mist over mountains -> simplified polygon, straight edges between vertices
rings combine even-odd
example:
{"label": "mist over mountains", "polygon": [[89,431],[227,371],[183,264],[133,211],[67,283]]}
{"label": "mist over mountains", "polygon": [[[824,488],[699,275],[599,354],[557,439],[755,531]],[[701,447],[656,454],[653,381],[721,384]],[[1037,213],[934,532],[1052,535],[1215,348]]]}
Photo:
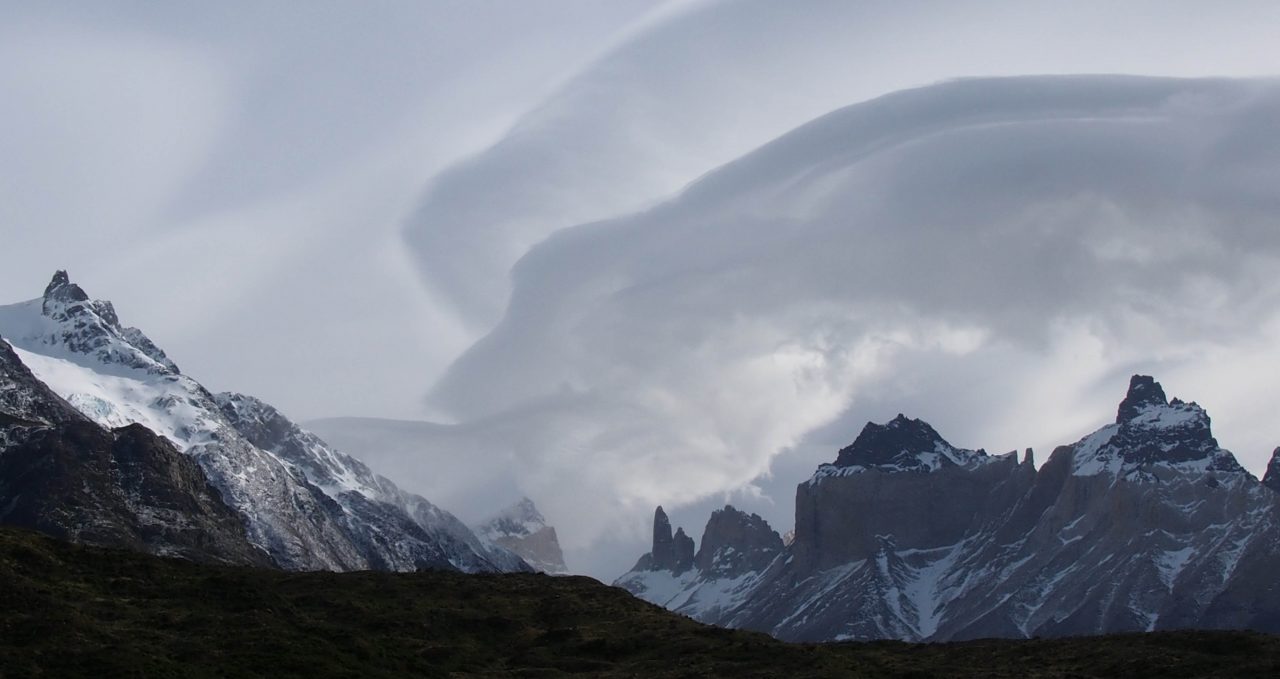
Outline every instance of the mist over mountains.
{"label": "mist over mountains", "polygon": [[[1175,384],[1194,383],[1225,417],[1223,429],[1245,466],[1261,473],[1275,436],[1255,425],[1272,399],[1270,383],[1245,377],[1270,351],[1276,291],[1268,265],[1277,256],[1270,180],[1280,153],[1272,142],[1278,91],[1273,81],[1071,76],[963,80],[901,92],[830,113],[710,173],[667,202],[629,216],[558,231],[515,263],[511,300],[499,325],[458,359],[434,388],[431,401],[458,421],[447,446],[494,451],[509,479],[560,517],[570,551],[626,530],[654,504],[712,507],[726,496],[786,526],[791,483],[853,437],[867,413],[913,403],[963,439],[1045,449],[1080,435],[1103,413],[1102,385],[1138,370],[1158,372]],[[426,437],[418,450],[449,452]],[[555,490],[568,484],[579,490],[571,497]]]}

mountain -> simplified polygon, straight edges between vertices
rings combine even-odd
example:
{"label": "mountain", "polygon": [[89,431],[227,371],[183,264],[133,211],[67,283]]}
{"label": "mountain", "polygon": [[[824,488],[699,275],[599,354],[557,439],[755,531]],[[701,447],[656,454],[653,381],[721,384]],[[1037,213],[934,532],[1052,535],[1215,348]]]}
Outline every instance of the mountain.
{"label": "mountain", "polygon": [[[694,553],[692,538],[685,538],[677,556],[667,516],[660,506],[655,512],[653,549],[641,557],[633,569],[613,583],[648,601],[700,620],[719,621],[722,615],[743,604],[752,591],[761,574],[784,550],[783,539],[757,514],[748,515],[730,506],[714,511],[704,531],[701,549]],[[682,528],[677,535],[684,536]]]}
{"label": "mountain", "polygon": [[200,562],[271,565],[266,552],[250,544],[241,515],[226,505],[194,461],[180,453],[168,442],[136,423],[111,430],[92,422],[36,379],[5,340],[0,339],[0,523],[37,530],[52,536],[81,543],[128,548],[157,555],[178,556]]}
{"label": "mountain", "polygon": [[1273,451],[1272,457],[1265,472],[1263,480],[1263,484],[1280,493],[1280,446]]}
{"label": "mountain", "polygon": [[494,515],[474,529],[477,534],[518,555],[537,570],[552,574],[563,574],[568,572],[554,526],[548,526],[545,519],[530,499],[523,498],[518,502]]}
{"label": "mountain", "polygon": [[[1029,449],[1021,463],[1014,453],[999,456],[952,447],[928,423],[900,416],[885,424],[868,424],[854,442],[797,488],[795,538],[785,547],[764,522],[727,508],[711,518],[694,569],[655,568],[645,559],[615,583],[642,597],[706,622],[763,631],[788,640],[889,639],[941,641],[996,637],[1048,637],[1189,628],[1280,630],[1280,590],[1273,575],[1280,567],[1280,495],[1247,473],[1212,436],[1209,416],[1199,405],[1168,398],[1154,378],[1135,375],[1114,421],[1075,443],[1057,448],[1038,471]],[[703,555],[710,550],[740,558],[731,568]],[[736,528],[731,539],[725,539],[726,516]]]}
{"label": "mountain", "polygon": [[413,570],[425,568],[477,571],[525,570],[529,567],[511,552],[485,544],[457,519],[419,496],[405,493],[355,459],[335,451],[318,438],[303,431],[269,405],[251,397],[232,393],[214,394],[180,371],[161,349],[138,329],[122,326],[110,302],[93,300],[61,270],[55,275],[41,298],[0,308],[0,330],[12,343],[15,356],[33,376],[91,421],[109,429],[138,425],[158,434],[196,463],[226,503],[243,517],[250,542],[262,548],[281,567],[297,570]]}

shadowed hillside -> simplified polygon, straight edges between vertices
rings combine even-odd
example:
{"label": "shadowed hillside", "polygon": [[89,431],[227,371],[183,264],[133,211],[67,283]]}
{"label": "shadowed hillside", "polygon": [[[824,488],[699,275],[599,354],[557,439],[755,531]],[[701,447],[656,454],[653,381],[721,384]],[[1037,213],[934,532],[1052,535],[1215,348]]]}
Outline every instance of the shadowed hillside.
{"label": "shadowed hillside", "polygon": [[925,645],[890,642],[817,646],[786,644],[758,634],[709,627],[648,604],[588,578],[526,574],[466,575],[454,573],[294,573],[238,567],[206,566],[130,553],[74,546],[14,529],[0,529],[0,676],[329,676],[372,677],[469,675],[547,677],[575,674],[594,676],[994,676],[1275,676],[1280,670],[1280,638],[1252,633],[1171,633],[1057,640],[995,641]]}

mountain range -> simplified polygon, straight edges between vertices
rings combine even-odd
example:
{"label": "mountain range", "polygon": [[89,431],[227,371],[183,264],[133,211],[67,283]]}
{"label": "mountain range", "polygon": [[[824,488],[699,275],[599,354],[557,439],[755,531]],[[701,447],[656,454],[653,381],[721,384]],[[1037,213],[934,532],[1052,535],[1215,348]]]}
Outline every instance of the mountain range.
{"label": "mountain range", "polygon": [[110,301],[93,300],[62,271],[58,271],[40,298],[0,308],[0,522],[26,526],[80,541],[212,561],[273,565],[292,570],[409,570],[432,569],[485,572],[530,570],[530,566],[509,550],[479,536],[450,513],[397,486],[293,423],[269,404],[240,393],[212,393],[186,374],[142,331],[122,325]]}
{"label": "mountain range", "polygon": [[797,487],[794,541],[788,544],[761,518],[727,507],[712,514],[696,554],[691,540],[673,535],[662,507],[655,512],[653,549],[615,583],[650,601],[705,622],[765,632],[786,640],[812,641],[885,639],[945,641],[995,637],[1053,637],[1190,628],[1280,630],[1280,492],[1280,449],[1261,483],[1212,437],[1209,415],[1197,404],[1169,398],[1150,376],[1134,375],[1114,421],[1072,444],[1058,447],[1037,470],[1032,451],[996,455],[953,447],[926,422],[900,415],[886,424],[868,423],[854,442]]}
{"label": "mountain range", "polygon": [[[1214,439],[1208,414],[1197,403],[1168,398],[1154,378],[1135,374],[1111,424],[1058,449],[1037,469],[1032,451],[995,455],[953,446],[926,422],[901,415],[884,424],[868,423],[856,439],[797,488],[795,529],[785,539],[762,518],[727,506],[711,515],[699,545],[656,508],[651,550],[615,583],[639,597],[704,622],[762,632],[795,641],[866,640],[951,641],[990,637],[1051,637],[1194,628],[1280,630],[1280,447],[1260,482]],[[472,528],[420,496],[409,494],[251,395],[210,392],[188,376],[142,331],[122,325],[109,301],[93,300],[61,270],[38,299],[0,307],[0,522],[75,541],[215,564],[238,564],[300,570],[567,571],[555,531],[527,497]]]}

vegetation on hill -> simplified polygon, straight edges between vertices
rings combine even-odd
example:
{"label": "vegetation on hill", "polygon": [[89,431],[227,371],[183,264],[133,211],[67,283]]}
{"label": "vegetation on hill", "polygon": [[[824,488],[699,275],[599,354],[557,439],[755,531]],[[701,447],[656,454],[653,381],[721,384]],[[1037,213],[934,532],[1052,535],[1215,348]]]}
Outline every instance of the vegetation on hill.
{"label": "vegetation on hill", "polygon": [[851,677],[1280,676],[1280,638],[1248,632],[1184,632],[1054,640],[997,640],[929,645],[894,642],[818,645],[786,644],[760,634],[709,627],[671,613],[588,578],[526,574],[464,575],[453,573],[293,573],[261,569],[203,565],[125,552],[75,546],[23,531],[0,528],[0,677],[304,676],[317,677],[483,676],[550,677],[569,675],[634,677]]}

